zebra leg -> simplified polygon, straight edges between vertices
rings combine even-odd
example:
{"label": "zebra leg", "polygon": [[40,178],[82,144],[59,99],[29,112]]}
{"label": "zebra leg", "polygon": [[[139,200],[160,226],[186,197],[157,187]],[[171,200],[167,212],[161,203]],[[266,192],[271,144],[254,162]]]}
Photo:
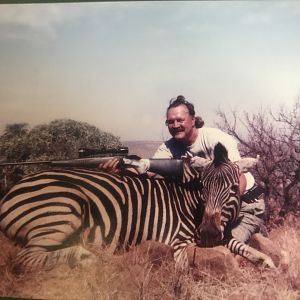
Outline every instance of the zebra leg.
{"label": "zebra leg", "polygon": [[260,251],[261,251],[271,257],[277,267],[278,266],[285,268],[290,264],[290,258],[288,252],[285,251],[281,249],[276,245],[268,238],[259,233],[255,233],[251,238],[249,242],[249,245]]}
{"label": "zebra leg", "polygon": [[60,249],[52,251],[49,251],[43,247],[35,246],[30,247],[26,247],[18,253],[16,259],[14,263],[14,269],[19,270],[27,270],[32,271],[41,269],[46,270],[52,269],[56,266],[62,264],[67,264],[71,267],[79,266],[88,267],[96,261],[96,256],[89,251],[80,246],[74,246]]}
{"label": "zebra leg", "polygon": [[54,262],[56,265],[59,264],[68,263],[68,265],[72,268],[78,266],[85,267],[89,267],[97,261],[97,259],[95,255],[86,249],[81,246],[74,246],[66,248],[65,248],[54,251],[50,257]]}
{"label": "zebra leg", "polygon": [[181,270],[181,271],[188,270],[189,266],[189,262],[187,248],[188,246],[193,245],[191,242],[178,242],[174,244],[173,243],[172,247],[174,251],[174,257],[175,265],[176,269]]}
{"label": "zebra leg", "polygon": [[276,269],[276,267],[272,259],[267,255],[257,250],[252,247],[233,238],[229,240],[229,242],[225,245],[232,253],[240,255],[255,264],[260,263],[265,267],[268,267],[272,269]]}

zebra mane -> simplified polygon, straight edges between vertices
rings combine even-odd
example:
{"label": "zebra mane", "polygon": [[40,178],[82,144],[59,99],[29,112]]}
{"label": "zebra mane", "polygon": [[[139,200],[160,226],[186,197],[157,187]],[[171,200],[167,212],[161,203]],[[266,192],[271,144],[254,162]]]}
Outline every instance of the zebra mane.
{"label": "zebra mane", "polygon": [[217,143],[214,149],[214,158],[213,162],[215,166],[218,166],[225,162],[228,162],[229,160],[228,156],[228,152],[224,145],[220,143]]}

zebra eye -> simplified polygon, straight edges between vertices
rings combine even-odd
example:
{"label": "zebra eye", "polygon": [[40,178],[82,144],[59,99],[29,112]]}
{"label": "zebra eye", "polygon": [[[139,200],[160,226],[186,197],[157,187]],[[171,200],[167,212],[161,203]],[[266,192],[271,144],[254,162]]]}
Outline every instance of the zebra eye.
{"label": "zebra eye", "polygon": [[199,190],[201,190],[202,191],[204,186],[202,181],[200,181],[199,184]]}
{"label": "zebra eye", "polygon": [[231,190],[236,193],[240,192],[239,191],[239,184],[236,184],[232,185],[232,186]]}

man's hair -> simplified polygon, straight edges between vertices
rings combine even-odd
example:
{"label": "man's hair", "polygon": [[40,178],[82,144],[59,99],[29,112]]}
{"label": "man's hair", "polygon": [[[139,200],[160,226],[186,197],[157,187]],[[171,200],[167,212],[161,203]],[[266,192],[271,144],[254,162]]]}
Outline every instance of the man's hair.
{"label": "man's hair", "polygon": [[185,105],[187,107],[189,114],[193,117],[195,117],[195,114],[194,105],[185,99],[185,97],[181,95],[180,95],[176,97],[178,98],[172,98],[169,102],[169,107],[168,105],[167,111],[171,108],[180,106],[181,105]]}
{"label": "man's hair", "polygon": [[187,101],[183,95],[180,95],[176,97],[178,98],[173,98],[169,101],[169,105],[167,109],[167,113],[171,108],[177,107],[181,105],[185,105],[187,108],[190,115],[195,118],[195,126],[196,128],[200,128],[204,126],[204,122],[202,118],[198,116],[195,117],[195,115],[195,111],[194,106],[191,102]]}

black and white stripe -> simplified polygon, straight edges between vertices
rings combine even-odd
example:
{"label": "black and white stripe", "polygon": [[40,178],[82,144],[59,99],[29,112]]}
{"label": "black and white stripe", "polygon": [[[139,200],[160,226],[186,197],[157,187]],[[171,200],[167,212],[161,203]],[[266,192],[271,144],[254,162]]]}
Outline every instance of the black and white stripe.
{"label": "black and white stripe", "polygon": [[199,173],[186,167],[189,179],[182,183],[173,180],[157,179],[152,179],[140,176],[121,176],[98,171],[78,169],[74,170],[50,170],[26,177],[21,181],[2,199],[0,210],[0,228],[8,237],[15,240],[25,248],[17,255],[16,263],[29,269],[40,268],[51,268],[59,263],[70,263],[91,258],[92,254],[82,247],[83,240],[100,245],[108,245],[113,251],[119,247],[138,244],[142,241],[149,240],[158,241],[173,247],[175,261],[180,265],[186,265],[187,259],[185,252],[186,246],[194,242],[195,222],[195,212],[201,201],[200,190],[195,183],[195,179],[199,184]]}

